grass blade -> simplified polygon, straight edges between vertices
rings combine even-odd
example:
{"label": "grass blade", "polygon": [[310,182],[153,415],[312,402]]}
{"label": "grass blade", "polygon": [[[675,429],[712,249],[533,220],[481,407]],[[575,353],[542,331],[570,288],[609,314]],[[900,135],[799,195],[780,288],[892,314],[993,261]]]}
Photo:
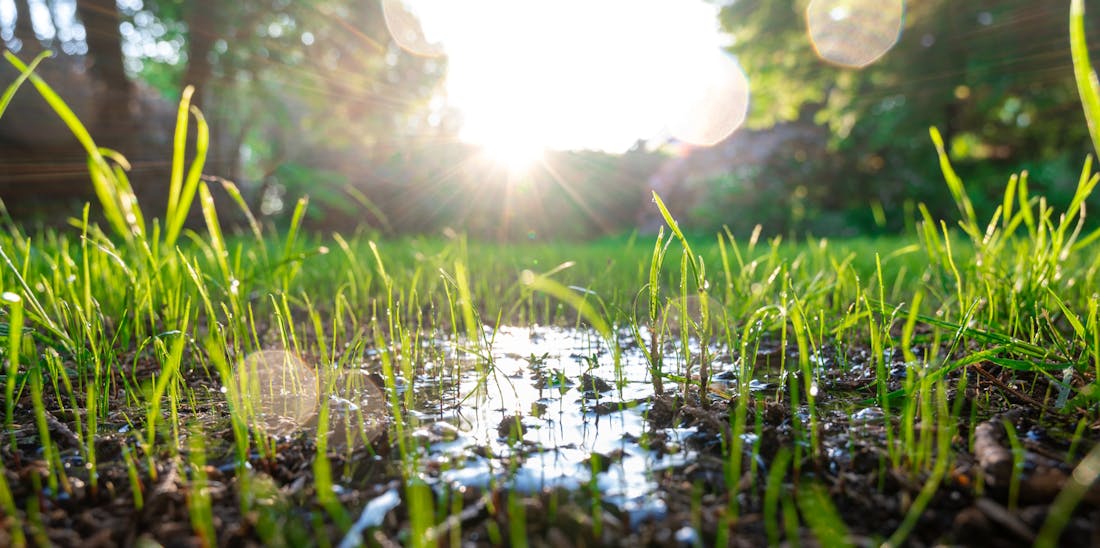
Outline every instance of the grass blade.
{"label": "grass blade", "polygon": [[1096,150],[1100,153],[1100,95],[1100,83],[1090,61],[1086,42],[1084,21],[1085,9],[1084,0],[1073,0],[1071,4],[1069,29],[1071,52],[1075,77],[1085,116],[1088,129]]}
{"label": "grass blade", "polygon": [[848,529],[835,507],[830,500],[829,494],[823,486],[816,483],[802,486],[798,491],[797,503],[803,517],[808,523],[811,530],[822,546],[847,547],[854,545],[849,541]]}
{"label": "grass blade", "polygon": [[[30,68],[10,52],[4,51],[5,58],[20,71],[24,72],[41,95],[66,125],[88,154],[88,166],[95,190],[104,210],[104,215],[116,233],[131,242],[134,236],[143,234],[137,222],[141,215],[137,207],[136,199],[131,192],[124,196],[120,195],[120,185],[112,169],[92,138],[87,129],[65,102],[45,81],[35,74],[26,72]],[[123,213],[130,209],[129,215]]]}
{"label": "grass blade", "polygon": [[35,70],[42,60],[53,55],[49,49],[41,53],[23,70],[15,81],[5,89],[3,95],[0,95],[0,117],[2,117],[15,94],[22,85]]}

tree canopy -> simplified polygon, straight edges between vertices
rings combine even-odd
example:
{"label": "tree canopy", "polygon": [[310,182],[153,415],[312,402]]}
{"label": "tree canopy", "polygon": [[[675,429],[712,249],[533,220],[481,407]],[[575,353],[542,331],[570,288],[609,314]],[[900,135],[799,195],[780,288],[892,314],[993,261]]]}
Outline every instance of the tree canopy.
{"label": "tree canopy", "polygon": [[[871,198],[895,207],[905,200],[943,202],[927,127],[936,125],[946,137],[953,157],[972,178],[979,192],[995,186],[998,193],[1011,170],[1032,167],[1041,186],[1071,188],[1074,172],[1088,150],[1086,129],[1077,100],[1067,41],[1068,2],[1036,2],[1025,0],[941,1],[905,2],[904,24],[895,46],[878,60],[861,69],[833,65],[820,58],[808,36],[806,16],[809,0],[739,0],[724,4],[719,12],[722,26],[734,39],[730,48],[748,73],[753,96],[749,124],[758,127],[801,118],[830,127],[833,149],[846,160],[841,169],[847,176],[836,173],[821,180],[834,187],[828,194],[851,197],[839,207],[853,208]],[[890,2],[834,1],[835,9],[882,10]]]}

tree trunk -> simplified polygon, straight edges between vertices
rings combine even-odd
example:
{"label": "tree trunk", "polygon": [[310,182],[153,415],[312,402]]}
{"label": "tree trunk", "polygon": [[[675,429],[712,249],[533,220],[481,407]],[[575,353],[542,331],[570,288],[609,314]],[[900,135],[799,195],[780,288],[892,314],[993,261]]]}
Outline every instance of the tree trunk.
{"label": "tree trunk", "polygon": [[132,86],[125,73],[119,28],[120,16],[115,0],[77,0],[77,12],[86,30],[86,41],[88,45],[89,56],[93,58],[91,73],[110,90],[129,94]]}
{"label": "tree trunk", "polygon": [[204,106],[205,92],[211,76],[211,67],[208,59],[214,43],[218,37],[218,33],[215,27],[215,14],[218,10],[217,0],[193,0],[187,17],[188,37],[188,64],[182,85],[191,85],[195,87],[193,102],[200,107]]}
{"label": "tree trunk", "polygon": [[132,111],[134,95],[132,84],[125,74],[119,27],[120,15],[115,0],[77,0],[77,12],[85,28],[88,53],[92,63],[89,71],[97,83],[95,134],[105,145],[120,149],[124,154],[135,129]]}
{"label": "tree trunk", "polygon": [[38,53],[41,47],[33,28],[33,24],[30,13],[29,4],[29,0],[16,0],[17,12],[14,31],[14,37],[22,43],[20,51],[21,57],[29,61],[28,54],[32,56]]}
{"label": "tree trunk", "polygon": [[158,172],[148,172],[146,158],[151,150],[142,133],[139,99],[134,85],[125,74],[120,28],[121,17],[116,0],[76,0],[77,15],[85,28],[90,64],[89,71],[94,87],[94,118],[88,122],[97,144],[120,151],[135,167],[130,175],[133,188],[138,197],[148,199],[146,192],[157,187],[151,181],[159,176]]}

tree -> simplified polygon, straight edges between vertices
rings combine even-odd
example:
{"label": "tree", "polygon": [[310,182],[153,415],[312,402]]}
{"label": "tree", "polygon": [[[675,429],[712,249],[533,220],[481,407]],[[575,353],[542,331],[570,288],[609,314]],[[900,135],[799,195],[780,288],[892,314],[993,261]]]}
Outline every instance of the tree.
{"label": "tree", "polygon": [[[949,210],[926,130],[934,124],[945,134],[954,157],[978,194],[999,192],[1009,171],[1030,165],[1062,166],[1063,155],[1081,159],[1087,150],[1087,138],[1081,118],[1066,41],[1069,3],[1020,0],[957,2],[946,0],[907,3],[903,30],[895,46],[880,59],[862,70],[834,66],[820,59],[808,37],[805,16],[809,0],[741,0],[725,4],[720,11],[721,25],[735,38],[731,49],[747,72],[753,92],[749,124],[759,127],[794,118],[808,105],[816,122],[830,126],[833,150],[844,155],[847,164],[841,172],[824,176],[833,208],[864,208],[868,199],[877,199],[890,208],[908,199],[927,202],[945,212]],[[873,10],[882,9],[881,2],[832,2],[838,6],[864,4]],[[1040,185],[1056,186],[1063,174],[1052,172]]]}
{"label": "tree", "polygon": [[84,26],[89,55],[93,58],[91,68],[93,74],[110,89],[128,93],[133,86],[125,73],[119,28],[120,22],[120,14],[115,0],[77,0],[77,13]]}
{"label": "tree", "polygon": [[[385,27],[379,1],[332,0],[225,2],[210,0],[148,0],[119,4],[114,0],[76,0],[77,16],[83,26],[87,56],[47,61],[40,69],[75,109],[100,144],[120,150],[136,164],[130,175],[136,190],[163,188],[175,113],[174,104],[185,84],[197,86],[195,99],[211,126],[211,147],[205,172],[237,181],[244,190],[282,184],[274,175],[280,166],[292,164],[309,169],[333,168],[315,158],[332,158],[336,166],[361,166],[360,160],[381,161],[434,130],[427,122],[427,103],[435,93],[446,60],[409,55],[392,43]],[[43,163],[58,164],[58,149],[74,143],[61,124],[47,136],[29,120],[53,116],[43,101],[24,89],[0,130],[0,195],[7,199],[29,187],[21,181],[44,174],[25,171]],[[31,55],[41,47],[30,23],[28,0],[15,0],[17,15],[14,37],[24,42],[23,56]],[[78,178],[59,185],[59,193],[86,186],[83,157],[76,146],[67,146],[65,171]],[[0,72],[6,82],[15,78],[13,71]],[[309,188],[295,188],[290,194],[307,193]],[[312,184],[326,184],[314,177]]]}
{"label": "tree", "polygon": [[124,69],[121,35],[119,29],[121,19],[116,0],[77,0],[77,13],[84,27],[91,65],[90,71],[98,85],[102,86],[98,101],[98,137],[105,145],[125,150],[133,137],[135,128],[132,114],[133,86]]}

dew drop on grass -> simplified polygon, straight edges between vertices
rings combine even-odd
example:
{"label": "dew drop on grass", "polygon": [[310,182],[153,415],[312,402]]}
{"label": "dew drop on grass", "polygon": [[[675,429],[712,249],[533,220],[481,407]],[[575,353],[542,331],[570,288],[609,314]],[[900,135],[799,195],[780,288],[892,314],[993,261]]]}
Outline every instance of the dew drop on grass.
{"label": "dew drop on grass", "polygon": [[11,292],[4,292],[0,297],[6,302],[14,304],[19,302],[22,300],[18,294]]}

